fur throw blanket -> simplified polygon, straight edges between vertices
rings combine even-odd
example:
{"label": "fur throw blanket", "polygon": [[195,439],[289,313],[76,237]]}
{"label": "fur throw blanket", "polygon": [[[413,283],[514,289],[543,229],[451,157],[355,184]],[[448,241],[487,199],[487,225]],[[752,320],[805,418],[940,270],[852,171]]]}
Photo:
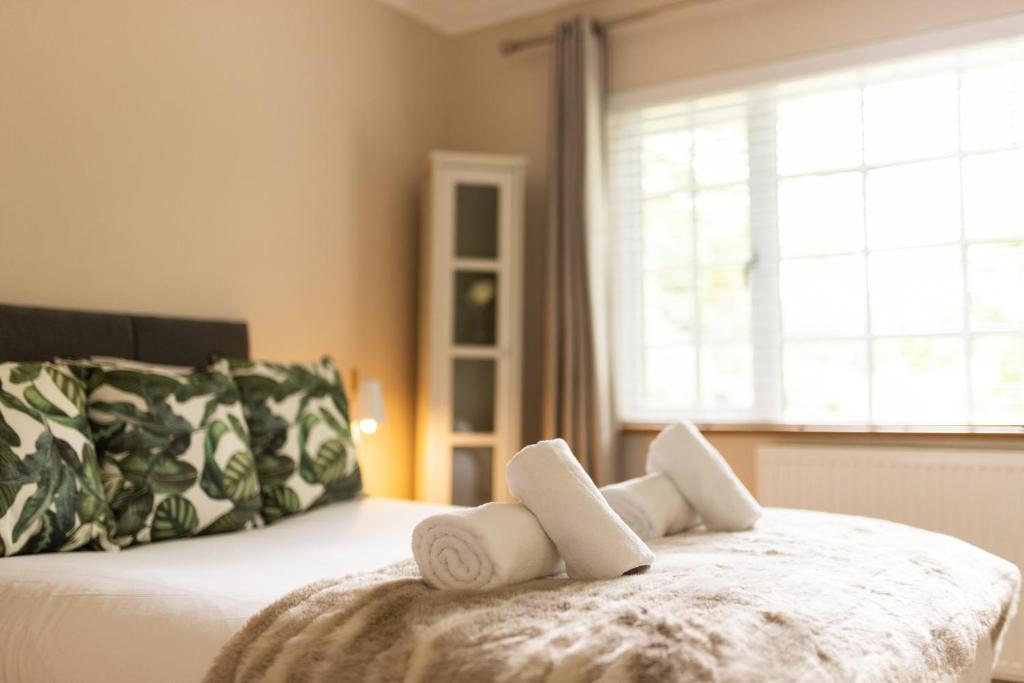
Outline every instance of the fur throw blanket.
{"label": "fur throw blanket", "polygon": [[974,663],[977,645],[990,638],[997,653],[1004,628],[1015,609],[1021,574],[1014,565],[954,538],[879,520],[804,511],[770,509],[754,530],[740,533],[692,532],[652,541],[656,561],[648,573],[599,582],[550,578],[487,591],[443,591],[427,588],[410,560],[374,572],[311,584],[267,607],[226,645],[207,676],[206,683],[265,681],[408,681],[937,681],[954,680]]}

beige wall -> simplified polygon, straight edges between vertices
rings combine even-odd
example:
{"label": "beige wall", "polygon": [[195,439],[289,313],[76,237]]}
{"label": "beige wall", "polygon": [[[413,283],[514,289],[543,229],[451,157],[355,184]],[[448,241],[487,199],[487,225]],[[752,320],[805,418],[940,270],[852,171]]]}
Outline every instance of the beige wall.
{"label": "beige wall", "polygon": [[[644,87],[932,30],[1023,11],[1021,0],[719,0],[613,30],[610,36],[609,76],[612,93]],[[549,76],[549,49],[542,47],[506,57],[497,52],[500,41],[546,33],[557,20],[585,10],[600,19],[659,4],[664,0],[596,0],[537,17],[460,37],[446,44],[445,141],[448,147],[499,153],[521,153],[528,156],[526,231],[526,261],[537,273],[542,272]],[[529,397],[537,395],[540,378],[543,290],[538,276],[527,278],[524,381],[524,439],[533,440],[539,433],[539,418]],[[718,436],[712,437],[744,478],[754,481],[753,449],[767,437],[759,435]],[[627,435],[623,474],[631,473],[628,455],[646,442],[646,435]]]}
{"label": "beige wall", "polygon": [[[404,496],[411,494],[418,188],[426,150],[437,147],[527,155],[527,260],[532,273],[542,268],[549,66],[546,48],[501,58],[498,41],[548,31],[556,20],[582,8],[604,18],[663,0],[604,0],[448,40],[372,0],[97,0],[88,3],[47,0],[0,0],[0,302],[248,319],[256,356],[306,360],[330,352],[342,366],[382,378],[389,412],[388,426],[363,444],[367,489],[376,494]],[[1020,0],[723,0],[624,28],[611,34],[611,86],[617,91],[1019,11]],[[525,397],[537,395],[543,290],[535,285],[527,289]],[[714,437],[744,477],[753,477],[752,450],[760,436]],[[528,399],[525,439],[536,438],[539,420]],[[627,435],[627,456],[645,444],[644,435]]]}
{"label": "beige wall", "polygon": [[417,193],[426,151],[439,140],[442,37],[372,0],[97,0],[90,2],[0,0],[0,302],[237,318],[249,320],[255,355],[275,359],[312,359],[329,352],[343,366],[381,377],[390,413],[388,427],[367,440],[362,456],[368,491],[381,495],[411,496],[414,371]]}

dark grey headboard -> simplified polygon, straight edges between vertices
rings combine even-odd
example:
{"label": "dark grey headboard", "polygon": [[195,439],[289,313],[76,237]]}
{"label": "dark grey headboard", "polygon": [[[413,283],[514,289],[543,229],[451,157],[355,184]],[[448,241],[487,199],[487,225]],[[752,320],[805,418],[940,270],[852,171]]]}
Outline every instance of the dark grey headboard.
{"label": "dark grey headboard", "polygon": [[156,363],[193,366],[205,365],[213,353],[231,357],[249,358],[248,326],[243,322],[187,319],[124,314],[102,313],[4,305],[0,304],[0,361],[42,361],[59,356],[80,357],[95,355],[113,356]]}

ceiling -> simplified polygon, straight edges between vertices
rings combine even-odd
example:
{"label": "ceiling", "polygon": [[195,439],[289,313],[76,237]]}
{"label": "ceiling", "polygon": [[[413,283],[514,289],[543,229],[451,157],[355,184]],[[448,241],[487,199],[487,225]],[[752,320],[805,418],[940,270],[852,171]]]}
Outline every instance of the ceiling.
{"label": "ceiling", "polygon": [[438,30],[451,35],[468,32],[557,8],[574,4],[580,0],[379,0],[382,2],[412,16]]}

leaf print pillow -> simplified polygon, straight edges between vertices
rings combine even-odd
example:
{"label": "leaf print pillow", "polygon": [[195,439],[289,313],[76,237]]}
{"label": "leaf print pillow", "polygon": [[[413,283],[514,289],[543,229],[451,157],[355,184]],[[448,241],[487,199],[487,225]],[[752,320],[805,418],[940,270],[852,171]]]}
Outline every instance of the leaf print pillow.
{"label": "leaf print pillow", "polygon": [[259,523],[260,498],[255,463],[237,389],[231,378],[227,363],[222,360],[205,369],[179,368],[118,359],[95,358],[78,364],[79,371],[86,379],[88,416],[95,438],[105,495],[114,516],[113,540],[121,546],[246,529]]}
{"label": "leaf print pillow", "polygon": [[319,362],[306,364],[286,364],[231,360],[231,372],[241,395],[246,418],[251,434],[263,502],[262,517],[268,524],[283,517],[331,503],[356,498],[362,494],[362,483],[350,427],[347,399],[337,371],[329,358]]}
{"label": "leaf print pillow", "polygon": [[105,500],[91,432],[86,418],[84,385],[65,365],[52,363],[20,363],[0,362],[0,556],[74,550],[89,545],[108,545],[108,532],[113,530],[113,518]]}

